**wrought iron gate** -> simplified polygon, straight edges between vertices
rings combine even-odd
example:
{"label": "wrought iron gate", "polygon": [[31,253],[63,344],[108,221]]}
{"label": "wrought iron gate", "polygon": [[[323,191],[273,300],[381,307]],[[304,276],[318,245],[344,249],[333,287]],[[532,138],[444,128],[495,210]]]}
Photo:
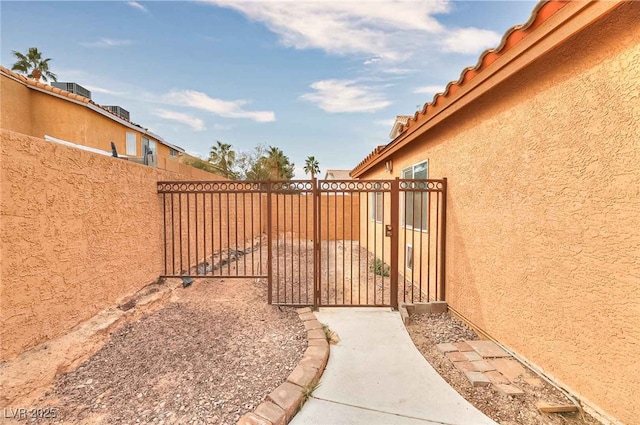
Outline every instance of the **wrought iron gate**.
{"label": "wrought iron gate", "polygon": [[213,182],[158,182],[158,189],[163,207],[164,277],[209,277],[266,279],[268,287],[268,303],[281,305],[350,306],[397,306],[399,302],[420,302],[445,299],[446,180],[396,180],[324,180]]}

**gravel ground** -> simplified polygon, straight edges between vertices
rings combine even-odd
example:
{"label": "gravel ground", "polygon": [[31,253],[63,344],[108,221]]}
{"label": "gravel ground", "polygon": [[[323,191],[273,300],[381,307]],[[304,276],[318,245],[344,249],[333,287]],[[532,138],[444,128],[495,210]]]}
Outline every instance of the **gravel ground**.
{"label": "gravel ground", "polygon": [[[387,272],[385,276],[375,272],[375,263],[376,257],[357,241],[321,241],[321,264],[319,274],[321,282],[321,303],[325,305],[391,305],[390,278],[388,272],[389,264],[383,265]],[[313,303],[314,260],[313,255],[313,242],[308,240],[288,239],[274,242],[272,249],[274,254],[273,268],[274,280],[273,299],[285,303],[301,304],[305,305]],[[413,295],[415,301],[427,301],[426,287],[421,295],[418,287],[413,287],[403,276],[399,275],[400,293],[404,284],[405,296],[398,294],[402,301],[410,302]],[[379,269],[383,269],[382,262]]]}
{"label": "gravel ground", "polygon": [[467,340],[479,339],[474,331],[458,320],[448,314],[422,314],[411,316],[411,323],[407,328],[416,346],[423,355],[448,383],[477,408],[497,422],[502,425],[599,425],[598,421],[586,414],[582,415],[578,413],[566,414],[543,414],[538,411],[535,404],[538,400],[542,400],[566,404],[570,401],[556,389],[544,381],[540,386],[534,386],[522,381],[517,384],[526,393],[522,396],[514,397],[503,395],[492,387],[472,387],[466,377],[441,353],[436,348],[436,344],[450,342],[460,342]]}
{"label": "gravel ground", "polygon": [[166,424],[234,424],[242,415],[262,402],[268,393],[282,383],[297,364],[307,346],[304,328],[293,310],[266,305],[266,283],[250,279],[202,279],[185,289],[177,291],[179,299],[169,304],[165,308],[115,332],[107,344],[76,370],[58,377],[52,388],[36,405],[40,407],[58,407],[57,419],[52,423],[131,424],[143,423]]}

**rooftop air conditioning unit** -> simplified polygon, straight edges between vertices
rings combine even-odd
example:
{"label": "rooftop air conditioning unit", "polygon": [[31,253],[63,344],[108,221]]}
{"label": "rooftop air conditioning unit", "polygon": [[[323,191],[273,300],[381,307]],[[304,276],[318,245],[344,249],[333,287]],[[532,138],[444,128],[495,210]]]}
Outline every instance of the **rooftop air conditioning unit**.
{"label": "rooftop air conditioning unit", "polygon": [[105,106],[103,107],[115,114],[119,117],[128,121],[130,120],[130,112],[119,106],[108,105],[110,106]]}
{"label": "rooftop air conditioning unit", "polygon": [[85,88],[76,83],[72,82],[51,82],[52,86],[66,91],[72,93],[82,96],[86,98],[91,99],[91,92]]}

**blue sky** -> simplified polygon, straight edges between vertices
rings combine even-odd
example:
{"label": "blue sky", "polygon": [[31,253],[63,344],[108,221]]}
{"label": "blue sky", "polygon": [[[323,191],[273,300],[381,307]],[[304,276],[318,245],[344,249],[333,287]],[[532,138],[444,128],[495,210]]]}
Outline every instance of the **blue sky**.
{"label": "blue sky", "polygon": [[14,61],[11,50],[24,52],[33,45],[53,60],[50,65],[60,81],[74,81],[91,90],[96,103],[121,106],[131,112],[131,119],[191,153],[204,157],[216,140],[232,144],[239,152],[263,144],[280,147],[296,164],[296,176],[302,178],[304,158],[313,154],[319,161],[323,173],[327,168],[352,169],[377,145],[386,144],[395,116],[412,114],[450,81],[457,80],[463,67],[475,65],[483,49],[496,46],[507,28],[527,21],[536,1],[352,1],[239,1],[216,0],[198,2],[140,1],[1,2],[1,63],[9,69]]}

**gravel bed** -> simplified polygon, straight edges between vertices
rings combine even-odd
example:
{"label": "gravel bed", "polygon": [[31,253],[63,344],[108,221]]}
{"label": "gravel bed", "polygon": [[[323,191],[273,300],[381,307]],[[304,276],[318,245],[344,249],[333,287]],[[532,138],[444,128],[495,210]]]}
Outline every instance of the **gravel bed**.
{"label": "gravel bed", "polygon": [[294,310],[266,305],[266,283],[250,279],[201,279],[188,288],[177,290],[179,299],[160,310],[124,327],[112,335],[109,342],[76,370],[58,377],[52,388],[36,405],[58,407],[57,420],[41,423],[156,424],[233,424],[245,413],[252,410],[263,401],[268,393],[282,383],[297,364],[307,346],[305,330]]}
{"label": "gravel bed", "polygon": [[501,425],[601,425],[598,421],[585,413],[549,414],[540,413],[534,404],[539,400],[566,404],[570,401],[557,389],[545,382],[540,385],[534,386],[522,380],[516,383],[526,394],[516,397],[504,395],[496,390],[493,386],[485,387],[473,387],[462,373],[441,353],[436,349],[436,344],[443,343],[479,339],[474,331],[460,321],[445,312],[444,314],[419,314],[411,316],[411,324],[407,326],[408,331],[416,346],[427,360],[452,387],[477,408]]}

